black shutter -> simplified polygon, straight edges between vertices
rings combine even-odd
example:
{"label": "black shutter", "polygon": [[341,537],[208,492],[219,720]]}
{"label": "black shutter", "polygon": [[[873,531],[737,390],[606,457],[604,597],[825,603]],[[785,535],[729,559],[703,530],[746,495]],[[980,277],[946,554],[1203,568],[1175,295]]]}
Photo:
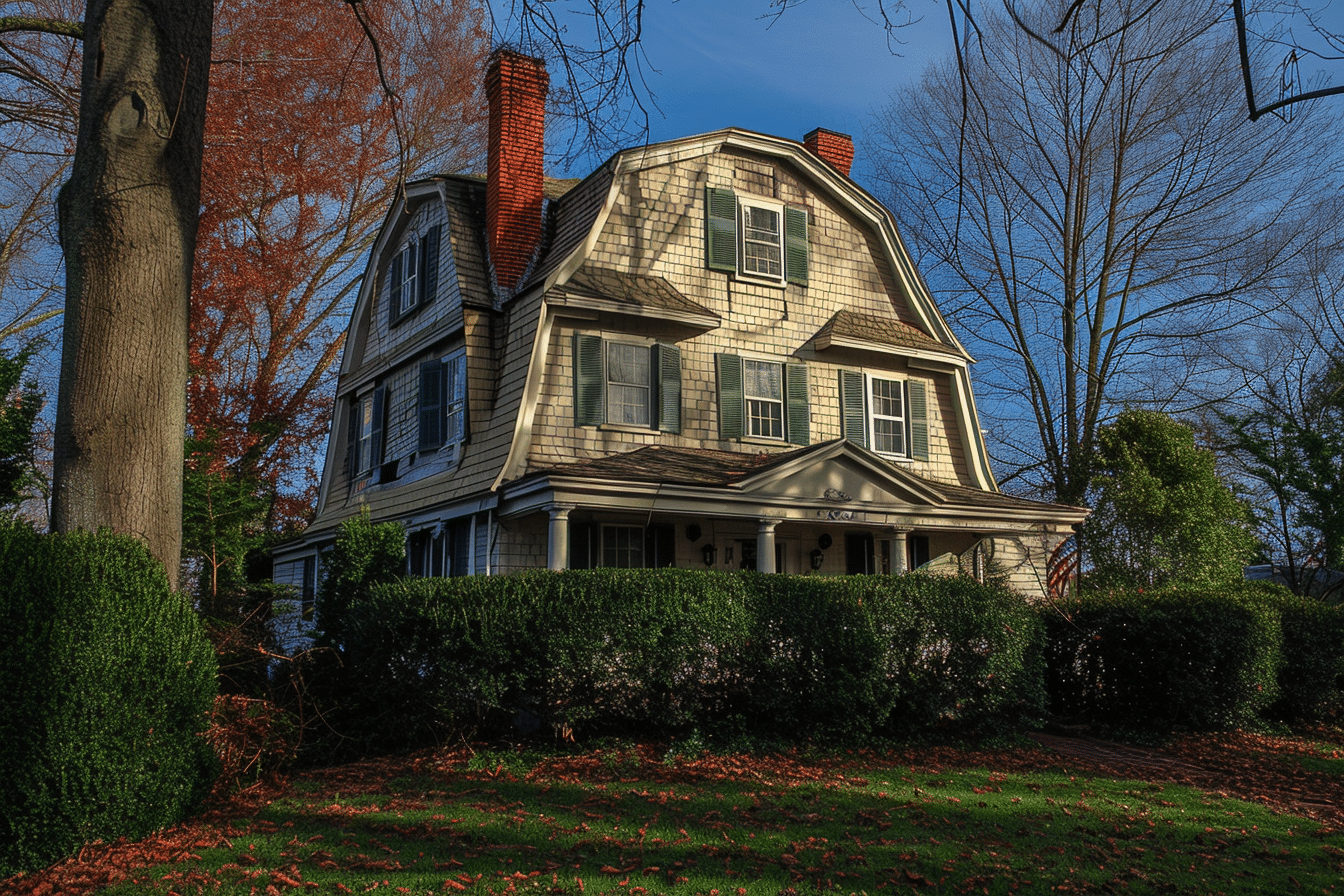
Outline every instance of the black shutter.
{"label": "black shutter", "polygon": [[418,301],[421,306],[433,302],[437,294],[440,262],[440,252],[441,224],[429,228],[422,240],[419,253],[420,271],[418,282],[420,293]]}
{"label": "black shutter", "polygon": [[349,421],[347,447],[347,476],[352,483],[361,472],[358,468],[358,447],[362,402],[356,399],[351,399],[348,404],[348,417]]}
{"label": "black shutter", "polygon": [[399,249],[394,256],[390,267],[389,312],[389,323],[394,323],[400,318],[400,303],[402,279],[402,268],[403,254]]}
{"label": "black shutter", "polygon": [[441,361],[435,360],[421,364],[420,369],[419,414],[419,435],[418,448],[423,451],[437,449],[443,442],[443,406],[444,366]]}
{"label": "black shutter", "polygon": [[380,387],[374,390],[372,401],[372,421],[370,445],[370,468],[376,470],[383,462],[384,453],[387,387]]}

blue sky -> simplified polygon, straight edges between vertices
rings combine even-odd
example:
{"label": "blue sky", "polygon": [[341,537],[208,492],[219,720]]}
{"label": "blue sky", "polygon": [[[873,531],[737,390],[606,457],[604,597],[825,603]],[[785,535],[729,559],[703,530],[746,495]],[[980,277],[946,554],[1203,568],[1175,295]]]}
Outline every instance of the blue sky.
{"label": "blue sky", "polygon": [[[923,20],[898,32],[905,44],[889,46],[882,26],[865,17],[863,0],[811,0],[772,20],[768,0],[653,0],[646,10],[643,34],[647,79],[659,108],[650,110],[650,139],[655,142],[733,126],[798,140],[818,126],[859,137],[892,92],[917,79],[929,62],[945,56],[952,48],[948,21],[937,4],[915,0],[916,10],[928,13]],[[861,150],[853,173],[862,184],[865,172]]]}

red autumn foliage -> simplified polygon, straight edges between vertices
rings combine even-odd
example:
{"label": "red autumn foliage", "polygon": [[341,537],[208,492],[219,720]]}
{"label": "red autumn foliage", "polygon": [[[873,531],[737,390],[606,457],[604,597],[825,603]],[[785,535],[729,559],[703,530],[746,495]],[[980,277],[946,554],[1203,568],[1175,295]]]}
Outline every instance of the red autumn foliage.
{"label": "red autumn foliage", "polygon": [[348,5],[332,0],[228,0],[217,6],[207,122],[201,218],[192,297],[188,425],[198,438],[209,436],[218,453],[212,464],[272,485],[279,499],[268,520],[272,527],[303,518],[316,491],[316,467],[327,431],[335,360],[339,357],[346,318],[375,232],[404,174],[461,171],[480,154],[483,110],[477,87],[489,39],[476,10],[465,4],[405,0],[360,7],[377,42],[383,73],[396,98],[386,96],[374,47]]}

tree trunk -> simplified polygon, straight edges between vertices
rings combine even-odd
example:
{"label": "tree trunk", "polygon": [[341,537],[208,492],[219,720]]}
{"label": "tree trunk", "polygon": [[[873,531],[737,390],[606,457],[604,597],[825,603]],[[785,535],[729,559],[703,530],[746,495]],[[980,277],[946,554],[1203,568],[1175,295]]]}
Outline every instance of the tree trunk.
{"label": "tree trunk", "polygon": [[210,59],[212,0],[91,0],[86,15],[78,140],[70,179],[59,196],[61,239],[67,271],[66,310],[55,436],[52,529],[59,531],[110,529],[144,539],[175,585],[180,561],[188,306],[199,204],[203,130]]}

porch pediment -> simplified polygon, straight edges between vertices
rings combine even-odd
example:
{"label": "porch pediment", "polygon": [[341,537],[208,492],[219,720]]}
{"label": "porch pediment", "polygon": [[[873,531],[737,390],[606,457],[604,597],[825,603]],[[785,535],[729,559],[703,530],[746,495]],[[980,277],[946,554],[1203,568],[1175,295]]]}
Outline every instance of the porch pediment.
{"label": "porch pediment", "polygon": [[935,485],[900,468],[847,441],[838,440],[790,455],[785,459],[731,485],[735,490],[762,499],[784,500],[809,505],[859,506],[864,505],[904,510],[940,506],[947,500]]}

